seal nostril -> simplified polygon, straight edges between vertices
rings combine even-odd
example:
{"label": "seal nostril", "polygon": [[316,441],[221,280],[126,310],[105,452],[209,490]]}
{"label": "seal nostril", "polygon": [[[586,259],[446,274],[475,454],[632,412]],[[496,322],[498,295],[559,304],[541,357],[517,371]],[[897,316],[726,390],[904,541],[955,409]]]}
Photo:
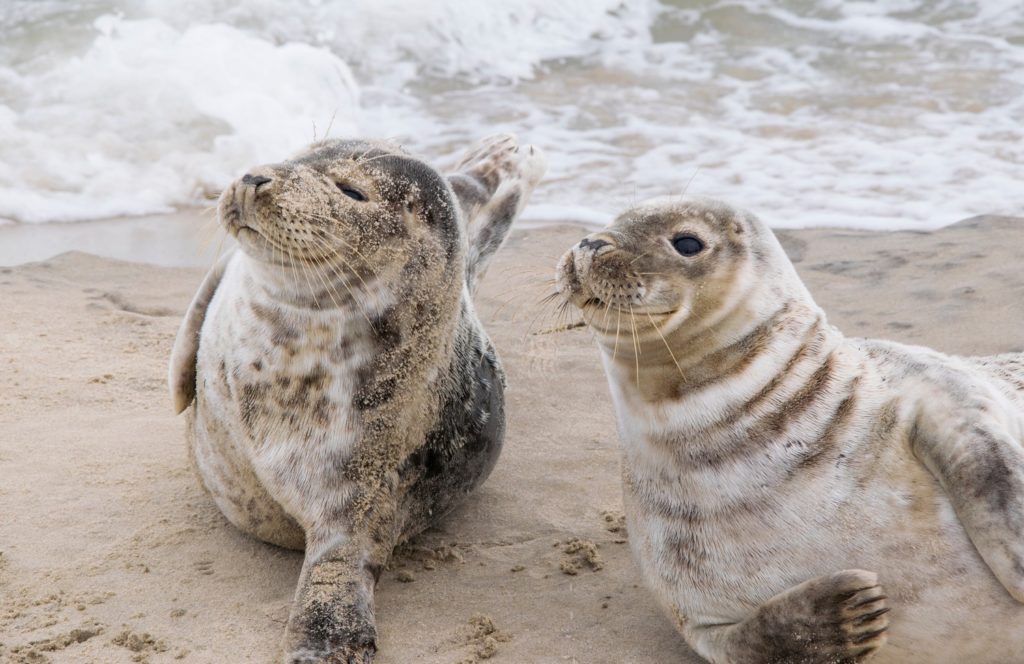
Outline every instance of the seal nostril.
{"label": "seal nostril", "polygon": [[255,176],[250,174],[246,174],[241,179],[242,183],[252,185],[258,187],[263,184],[271,182],[271,178],[263,176]]}
{"label": "seal nostril", "polygon": [[582,249],[590,248],[594,251],[596,251],[602,247],[609,245],[611,243],[601,239],[593,239],[585,238],[579,242],[579,247]]}

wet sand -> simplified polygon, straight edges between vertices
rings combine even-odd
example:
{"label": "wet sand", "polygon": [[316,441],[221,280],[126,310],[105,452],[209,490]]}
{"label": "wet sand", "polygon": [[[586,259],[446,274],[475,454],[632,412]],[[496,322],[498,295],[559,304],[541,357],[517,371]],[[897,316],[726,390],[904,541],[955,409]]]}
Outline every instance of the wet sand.
{"label": "wet sand", "polygon": [[[0,378],[0,662],[274,662],[302,557],[256,541],[233,530],[208,499],[187,465],[182,418],[173,416],[165,384],[166,362],[180,316],[203,275],[199,268],[164,268],[75,253],[0,271]],[[508,368],[508,432],[503,456],[490,479],[470,501],[398,553],[377,588],[380,664],[474,662],[696,663],[667,619],[659,613],[632,565],[618,517],[621,512],[618,445],[607,387],[588,331],[546,332],[559,323],[539,303],[558,255],[587,231],[571,225],[516,231],[482,285],[478,308]],[[962,354],[1024,351],[1024,220],[984,216],[931,233],[873,233],[827,230],[790,231],[779,233],[807,284],[832,321],[851,336],[879,336]]]}

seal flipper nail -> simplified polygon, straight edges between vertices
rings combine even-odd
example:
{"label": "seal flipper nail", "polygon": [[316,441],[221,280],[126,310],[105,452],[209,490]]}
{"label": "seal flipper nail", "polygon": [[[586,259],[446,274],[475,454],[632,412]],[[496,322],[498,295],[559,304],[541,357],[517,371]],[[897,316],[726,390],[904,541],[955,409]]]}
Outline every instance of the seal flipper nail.
{"label": "seal flipper nail", "polygon": [[[485,187],[484,195],[463,201],[444,177],[431,167],[390,145],[365,141],[324,141],[283,162],[253,169],[223,192],[219,205],[220,222],[239,240],[240,250],[219,264],[204,281],[179,331],[169,374],[176,408],[187,410],[190,455],[205,487],[230,521],[242,530],[274,544],[307,552],[284,642],[285,662],[371,661],[377,648],[372,590],[396,543],[426,527],[484,481],[496,462],[504,435],[503,374],[493,347],[474,313],[469,288],[503,238],[543,171],[541,154],[505,139],[481,141],[453,178]],[[515,204],[502,203],[498,214],[486,192],[507,201],[510,188],[518,192]],[[470,240],[486,236],[485,251],[470,251]]]}

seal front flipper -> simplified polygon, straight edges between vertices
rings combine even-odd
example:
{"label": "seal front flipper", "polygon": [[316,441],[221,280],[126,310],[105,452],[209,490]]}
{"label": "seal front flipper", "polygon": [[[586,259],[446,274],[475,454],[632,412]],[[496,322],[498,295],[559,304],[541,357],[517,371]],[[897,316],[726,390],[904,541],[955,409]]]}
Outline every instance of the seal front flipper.
{"label": "seal front flipper", "polygon": [[531,145],[520,146],[514,135],[500,134],[482,139],[464,154],[448,179],[457,198],[467,230],[469,250],[466,259],[466,285],[472,293],[483,276],[490,260],[502,244],[513,222],[525,206],[532,192],[545,171],[545,159],[541,150]]}
{"label": "seal front flipper", "polygon": [[[1012,434],[1007,424],[1008,413],[1003,412],[999,418],[980,398],[977,407],[944,407],[951,404],[931,404],[919,417],[913,431],[911,443],[917,456],[936,478],[949,498],[960,521],[981,557],[999,581],[1017,601],[1024,603],[1024,442]],[[1015,428],[1019,432],[1023,425],[1018,421]]]}
{"label": "seal front flipper", "polygon": [[864,661],[885,644],[889,621],[887,600],[874,573],[861,570],[846,570],[810,580],[772,597],[744,621],[728,624],[692,624],[690,620],[680,617],[685,638],[699,654],[715,664],[851,664]]}
{"label": "seal front flipper", "polygon": [[[284,641],[284,664],[303,664],[337,662],[364,664],[371,662],[377,650],[373,591],[378,578],[390,552],[385,548],[361,544],[359,540],[343,537],[337,542],[320,547],[320,552],[308,547]],[[309,545],[317,546],[315,541]]]}
{"label": "seal front flipper", "polygon": [[219,259],[204,279],[190,304],[177,333],[169,364],[168,383],[176,414],[183,412],[192,402],[196,393],[196,364],[201,330],[206,316],[207,309],[230,261],[236,254],[232,251]]}

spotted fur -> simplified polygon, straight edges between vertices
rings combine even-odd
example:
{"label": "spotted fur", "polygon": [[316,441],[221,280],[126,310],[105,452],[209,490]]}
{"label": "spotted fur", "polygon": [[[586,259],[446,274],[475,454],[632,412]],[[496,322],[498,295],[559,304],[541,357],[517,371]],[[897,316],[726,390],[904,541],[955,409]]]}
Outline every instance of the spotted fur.
{"label": "spotted fur", "polygon": [[[187,409],[189,445],[196,469],[220,510],[239,528],[272,544],[305,550],[305,559],[284,643],[284,662],[369,662],[377,648],[372,590],[396,543],[436,521],[485,480],[497,461],[504,433],[503,370],[474,312],[470,292],[543,172],[543,157],[531,147],[520,149],[513,137],[503,136],[482,141],[447,179],[425,163],[387,145],[358,141],[330,141],[316,144],[289,161],[252,170],[222,194],[219,209],[221,221],[238,240],[242,250],[216,266],[200,289],[182,325],[171,361],[170,381],[177,410]],[[468,200],[455,193],[451,182],[474,193]]]}
{"label": "spotted fur", "polygon": [[[616,409],[624,455],[623,480],[631,546],[646,580],[693,649],[714,663],[807,662],[954,663],[999,664],[1024,660],[1024,354],[968,359],[889,342],[843,337],[812,299],[770,230],[749,214],[714,201],[660,199],[636,207],[568,252],[558,266],[559,289],[595,330]],[[672,240],[682,234],[695,235],[706,245],[698,255],[686,258],[674,250]]]}

